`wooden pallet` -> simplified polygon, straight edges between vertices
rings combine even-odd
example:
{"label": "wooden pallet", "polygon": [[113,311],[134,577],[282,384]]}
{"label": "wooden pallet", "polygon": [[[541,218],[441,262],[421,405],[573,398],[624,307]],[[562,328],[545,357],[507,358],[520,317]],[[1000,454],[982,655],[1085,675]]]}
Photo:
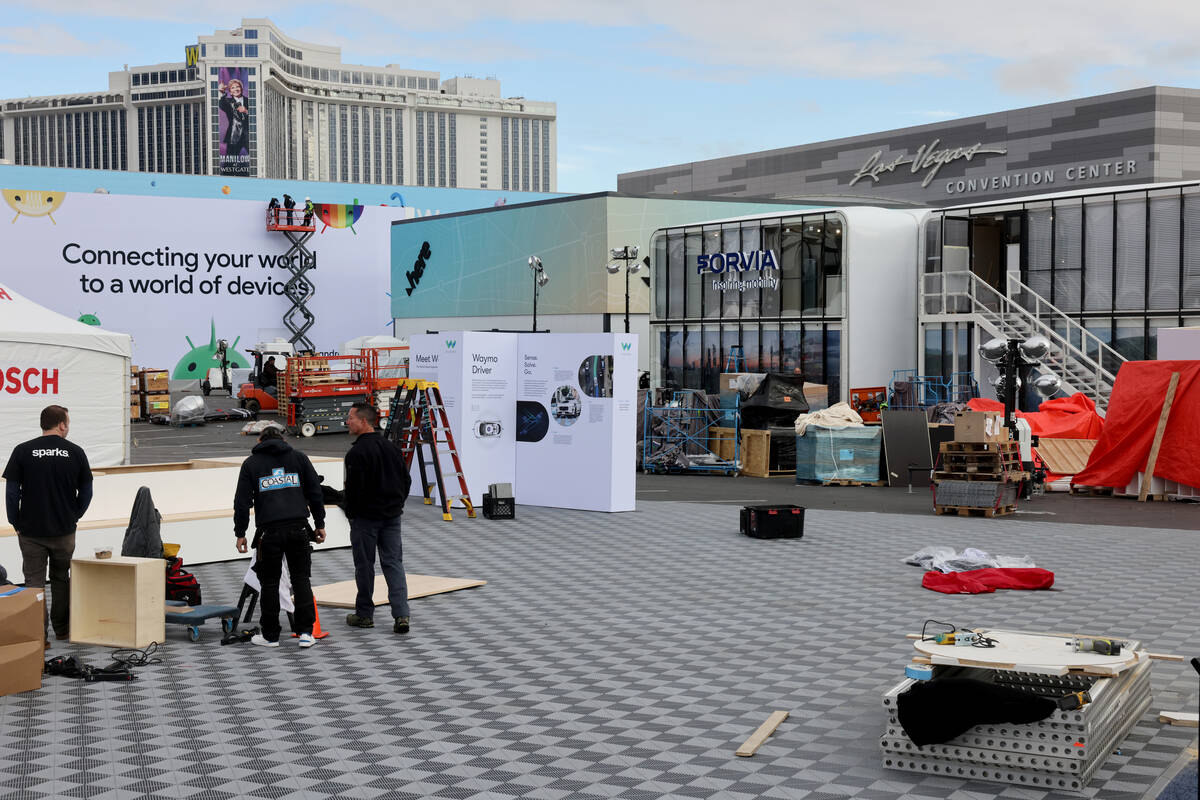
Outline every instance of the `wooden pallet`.
{"label": "wooden pallet", "polygon": [[976,472],[959,472],[944,470],[938,470],[933,473],[934,481],[951,480],[996,482],[1009,482],[1016,483],[1030,478],[1028,472],[1011,470],[996,473]]}
{"label": "wooden pallet", "polygon": [[1074,495],[1097,496],[1112,496],[1114,492],[1113,487],[1084,486],[1080,485],[1074,485],[1070,487],[1070,494]]}
{"label": "wooden pallet", "polygon": [[1011,514],[1015,512],[1015,505],[996,507],[945,506],[935,504],[935,511],[936,515],[953,514],[960,516],[983,516],[989,518]]}
{"label": "wooden pallet", "polygon": [[942,442],[939,449],[942,454],[953,453],[1011,453],[1019,451],[1019,444],[1015,442],[965,442],[954,441],[950,442]]}
{"label": "wooden pallet", "polygon": [[881,480],[868,482],[845,479],[831,479],[820,482],[823,486],[870,486],[874,487],[885,486],[886,482]]}

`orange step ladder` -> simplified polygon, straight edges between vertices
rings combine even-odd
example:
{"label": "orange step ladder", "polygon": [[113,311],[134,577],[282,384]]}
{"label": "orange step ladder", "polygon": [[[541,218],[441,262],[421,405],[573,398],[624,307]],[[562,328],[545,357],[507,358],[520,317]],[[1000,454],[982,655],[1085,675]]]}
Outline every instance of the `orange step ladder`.
{"label": "orange step ladder", "polygon": [[[417,379],[404,379],[398,384],[389,409],[386,437],[400,446],[407,466],[410,470],[415,455],[418,463],[425,505],[433,505],[432,485],[427,472],[428,465],[433,465],[438,495],[444,520],[452,521],[451,507],[455,500],[461,501],[469,518],[476,518],[476,512],[470,498],[461,462],[437,382]],[[449,478],[457,479],[460,494],[449,495],[445,486]],[[454,471],[445,472],[441,460],[448,455]]]}

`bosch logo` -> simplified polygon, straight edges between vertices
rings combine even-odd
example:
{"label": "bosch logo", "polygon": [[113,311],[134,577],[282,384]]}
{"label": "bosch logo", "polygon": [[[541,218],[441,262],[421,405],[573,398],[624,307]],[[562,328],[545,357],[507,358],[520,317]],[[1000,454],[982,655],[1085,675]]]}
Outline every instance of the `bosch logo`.
{"label": "bosch logo", "polygon": [[27,368],[14,366],[6,369],[0,368],[0,390],[12,394],[59,394],[59,370],[33,367]]}
{"label": "bosch logo", "polygon": [[271,475],[263,477],[259,479],[259,491],[268,491],[287,488],[298,488],[300,485],[300,480],[297,473],[285,473],[282,467],[273,470]]}
{"label": "bosch logo", "polygon": [[69,457],[69,453],[66,449],[58,448],[52,448],[48,449],[36,449],[32,451],[32,456],[36,458],[47,457]]}

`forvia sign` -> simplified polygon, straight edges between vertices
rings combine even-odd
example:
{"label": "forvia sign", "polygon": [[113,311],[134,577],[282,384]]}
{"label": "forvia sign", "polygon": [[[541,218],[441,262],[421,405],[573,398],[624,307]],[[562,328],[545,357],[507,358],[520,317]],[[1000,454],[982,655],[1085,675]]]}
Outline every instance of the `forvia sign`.
{"label": "forvia sign", "polygon": [[776,254],[771,250],[753,250],[755,251],[733,252],[697,255],[696,273],[702,275],[708,273],[715,275],[712,282],[714,290],[729,290],[740,291],[759,288],[778,289],[779,277],[775,274],[745,279],[735,276],[734,273],[776,271],[780,268]]}
{"label": "forvia sign", "polygon": [[970,161],[978,154],[1007,154],[1007,149],[998,147],[984,147],[980,141],[968,147],[940,148],[941,139],[935,140],[918,148],[915,154],[902,153],[888,161],[883,160],[883,150],[877,150],[854,174],[849,182],[851,186],[864,178],[877,182],[881,175],[895,171],[900,166],[908,165],[911,173],[916,174],[926,171],[921,186],[926,188],[936,177],[941,168],[947,164],[960,159]]}

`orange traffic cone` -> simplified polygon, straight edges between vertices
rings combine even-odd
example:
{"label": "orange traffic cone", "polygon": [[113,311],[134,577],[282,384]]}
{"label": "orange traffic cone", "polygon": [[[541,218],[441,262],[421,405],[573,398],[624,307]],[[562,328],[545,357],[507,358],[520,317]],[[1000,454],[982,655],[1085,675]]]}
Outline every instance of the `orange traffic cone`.
{"label": "orange traffic cone", "polygon": [[[314,597],[313,606],[314,604],[314,621],[313,632],[312,634],[315,639],[321,639],[330,635],[331,632],[323,631],[320,625],[319,613],[316,602]],[[291,638],[296,638],[300,635],[296,633],[292,633]]]}
{"label": "orange traffic cone", "polygon": [[313,635],[315,639],[321,639],[330,635],[328,631],[323,631],[320,625],[319,613],[317,609],[315,598],[314,599],[314,622]]}

